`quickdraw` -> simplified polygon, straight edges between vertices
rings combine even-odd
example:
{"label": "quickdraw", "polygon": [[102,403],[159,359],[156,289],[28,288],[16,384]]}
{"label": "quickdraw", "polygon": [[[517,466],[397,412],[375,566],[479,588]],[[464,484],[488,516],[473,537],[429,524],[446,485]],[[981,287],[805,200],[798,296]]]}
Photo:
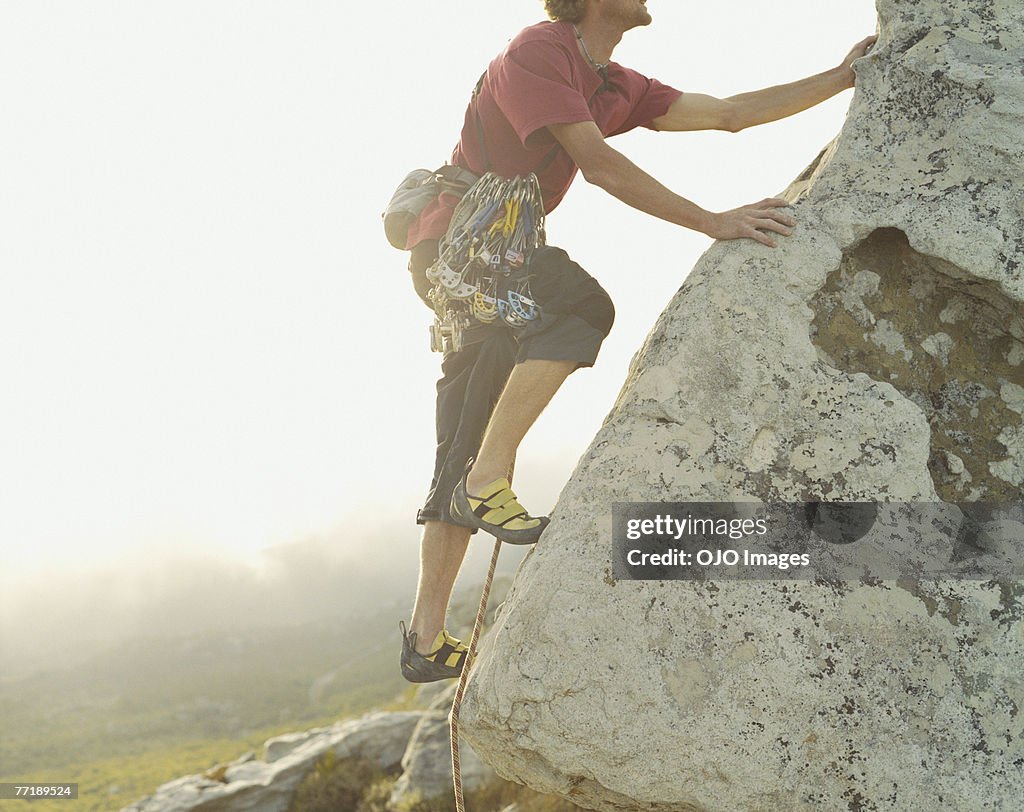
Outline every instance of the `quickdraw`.
{"label": "quickdraw", "polygon": [[475,322],[490,324],[500,319],[513,328],[522,327],[539,315],[539,309],[529,293],[528,266],[534,249],[545,244],[543,204],[539,184],[535,174],[509,180],[488,171],[467,191],[455,211],[447,232],[440,242],[438,259],[425,273],[433,286],[428,295],[435,309],[435,321],[431,328],[431,349],[435,351],[460,350],[463,345],[463,333]]}

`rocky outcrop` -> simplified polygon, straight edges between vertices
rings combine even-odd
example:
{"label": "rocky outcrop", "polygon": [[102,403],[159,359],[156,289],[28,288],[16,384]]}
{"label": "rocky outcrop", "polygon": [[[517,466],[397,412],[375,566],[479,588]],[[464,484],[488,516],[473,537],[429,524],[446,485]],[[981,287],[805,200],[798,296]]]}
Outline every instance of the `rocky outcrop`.
{"label": "rocky outcrop", "polygon": [[[450,798],[452,791],[450,733],[448,713],[455,687],[450,682],[427,710],[403,712],[377,712],[330,726],[275,737],[265,742],[262,759],[250,752],[231,762],[214,766],[200,774],[185,776],[160,786],[155,793],[124,808],[123,812],[287,812],[299,784],[330,751],[338,761],[353,759],[368,760],[384,771],[402,770],[389,798],[389,808],[400,809],[419,802]],[[460,750],[463,786],[468,793],[497,779],[493,770],[479,760],[468,743],[462,742]]]}
{"label": "rocky outcrop", "polygon": [[601,810],[1017,809],[1024,794],[1024,624],[1024,585],[1018,582],[932,580],[819,583],[812,581],[616,581],[611,567],[611,512],[614,501],[1019,501],[1024,481],[1024,9],[1017,0],[878,0],[880,41],[857,66],[857,86],[843,131],[785,192],[800,226],[773,251],[749,241],[717,243],[703,256],[638,352],[615,406],[564,490],[545,535],[521,567],[503,613],[482,648],[462,711],[464,735],[500,775]]}
{"label": "rocky outcrop", "polygon": [[125,808],[122,812],[190,812],[197,809],[206,812],[285,812],[300,781],[330,749],[338,759],[358,758],[370,761],[383,769],[389,769],[400,763],[410,738],[423,713],[413,712],[373,713],[358,719],[341,722],[331,726],[273,738],[266,742],[262,760],[249,753],[228,764],[215,767],[201,774],[186,776],[164,784],[153,794]]}
{"label": "rocky outcrop", "polygon": [[[419,799],[449,798],[453,789],[449,715],[447,710],[434,710],[426,713],[417,726],[402,761],[403,772],[392,791],[389,801],[392,808],[400,809]],[[471,791],[492,782],[496,777],[494,771],[478,758],[468,743],[460,741],[460,767],[464,791]]]}

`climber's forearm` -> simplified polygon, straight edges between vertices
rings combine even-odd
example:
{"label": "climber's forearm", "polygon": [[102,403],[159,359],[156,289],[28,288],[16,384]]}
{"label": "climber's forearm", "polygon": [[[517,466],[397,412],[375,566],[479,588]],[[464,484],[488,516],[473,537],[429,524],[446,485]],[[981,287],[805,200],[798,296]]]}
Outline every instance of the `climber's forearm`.
{"label": "climber's forearm", "polygon": [[732,104],[733,130],[735,131],[784,118],[806,110],[853,86],[851,78],[852,73],[845,64],[827,71],[790,83],[732,96],[725,100]]}
{"label": "climber's forearm", "polygon": [[587,181],[601,188],[628,205],[669,222],[708,234],[711,223],[711,213],[673,192],[605,142],[602,134],[593,121],[548,126],[548,128],[578,166]]}
{"label": "climber's forearm", "polygon": [[593,121],[548,126],[548,128],[580,168],[588,182],[598,186],[632,207],[672,223],[695,230],[717,239],[753,239],[770,247],[777,244],[768,232],[788,235],[797,221],[780,210],[790,204],[784,199],[770,198],[757,203],[720,213],[710,212],[673,192],[608,145]]}
{"label": "climber's forearm", "polygon": [[587,179],[632,207],[673,223],[693,229],[715,238],[724,240],[749,238],[773,248],[778,245],[768,232],[789,235],[797,221],[780,209],[790,205],[788,201],[776,198],[765,199],[758,203],[719,213],[709,212],[671,191],[619,153],[609,148],[604,159],[595,163],[586,174]]}
{"label": "climber's forearm", "polygon": [[633,208],[672,223],[704,233],[709,231],[711,213],[689,200],[673,192],[616,150],[610,148],[596,165],[589,168],[584,174],[587,180]]}

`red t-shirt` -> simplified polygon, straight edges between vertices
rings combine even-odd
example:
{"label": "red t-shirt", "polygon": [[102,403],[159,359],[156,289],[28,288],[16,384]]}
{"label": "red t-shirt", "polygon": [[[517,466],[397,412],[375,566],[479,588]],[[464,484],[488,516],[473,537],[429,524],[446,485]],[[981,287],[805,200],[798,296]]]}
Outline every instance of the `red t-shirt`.
{"label": "red t-shirt", "polygon": [[[546,127],[552,124],[566,124],[593,120],[605,137],[627,132],[664,114],[682,92],[613,62],[608,65],[607,84],[580,52],[571,22],[543,22],[523,29],[489,65],[477,101],[490,166],[486,165],[478,134],[474,104],[468,106],[459,142],[449,161],[480,176],[488,169],[508,178],[536,171],[557,143]],[[409,230],[408,249],[425,239],[438,239],[445,233],[459,198],[447,193],[429,204]],[[546,212],[552,211],[564,197],[579,167],[561,148],[539,177]]]}

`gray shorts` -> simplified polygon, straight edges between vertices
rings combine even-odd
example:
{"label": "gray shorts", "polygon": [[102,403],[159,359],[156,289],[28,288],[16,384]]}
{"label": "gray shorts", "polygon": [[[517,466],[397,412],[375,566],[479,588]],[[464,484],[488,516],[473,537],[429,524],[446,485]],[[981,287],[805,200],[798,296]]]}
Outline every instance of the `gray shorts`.
{"label": "gray shorts", "polygon": [[[438,520],[461,525],[450,513],[451,494],[464,473],[467,461],[477,454],[492,411],[515,364],[530,359],[576,361],[576,368],[592,366],[614,320],[614,307],[603,287],[561,249],[547,246],[537,249],[530,263],[530,293],[539,310],[539,316],[521,328],[512,328],[502,322],[474,325],[466,334],[464,347],[458,352],[445,352],[437,388],[436,415],[437,449],[432,483],[424,506],[417,512],[417,524]],[[417,294],[430,307],[426,294],[431,286],[424,273],[437,257],[437,241],[426,241],[413,248],[409,268]]]}

